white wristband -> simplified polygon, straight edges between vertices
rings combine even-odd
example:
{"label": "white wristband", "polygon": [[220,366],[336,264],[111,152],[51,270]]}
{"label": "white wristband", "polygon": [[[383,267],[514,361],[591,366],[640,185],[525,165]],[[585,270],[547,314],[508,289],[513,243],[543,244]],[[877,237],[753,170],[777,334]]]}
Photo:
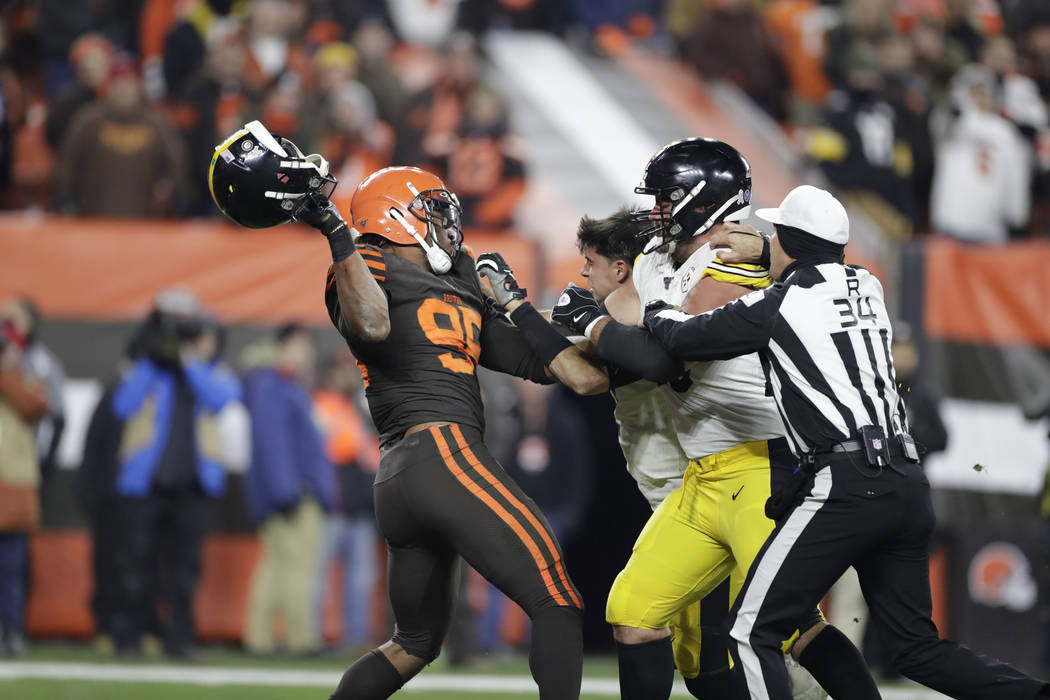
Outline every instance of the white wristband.
{"label": "white wristband", "polygon": [[584,330],[584,335],[589,341],[593,342],[591,335],[594,328],[597,323],[603,319],[610,317],[606,315],[601,315],[595,319],[588,324]]}

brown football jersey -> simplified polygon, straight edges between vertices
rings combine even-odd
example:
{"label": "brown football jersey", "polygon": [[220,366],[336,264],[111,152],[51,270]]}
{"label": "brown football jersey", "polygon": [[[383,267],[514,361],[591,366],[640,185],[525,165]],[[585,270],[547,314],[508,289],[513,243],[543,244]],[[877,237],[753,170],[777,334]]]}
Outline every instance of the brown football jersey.
{"label": "brown football jersey", "polygon": [[483,408],[476,369],[480,365],[542,383],[550,383],[544,365],[528,346],[518,329],[500,312],[486,305],[470,254],[462,249],[449,273],[439,275],[371,245],[357,248],[387,297],[391,331],[385,341],[365,343],[348,332],[344,323],[333,272],[329,269],[324,298],[333,323],[346,340],[360,365],[371,414],[384,446],[399,439],[410,426],[433,421],[449,421],[484,430]]}

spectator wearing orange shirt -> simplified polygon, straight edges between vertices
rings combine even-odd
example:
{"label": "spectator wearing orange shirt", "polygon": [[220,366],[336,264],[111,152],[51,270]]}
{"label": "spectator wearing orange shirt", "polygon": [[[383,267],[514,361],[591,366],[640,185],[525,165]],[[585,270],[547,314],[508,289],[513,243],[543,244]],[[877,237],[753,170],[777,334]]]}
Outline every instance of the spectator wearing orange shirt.
{"label": "spectator wearing orange shirt", "polygon": [[319,620],[322,612],[330,569],[338,558],[344,561],[341,592],[342,632],[339,646],[351,649],[367,648],[373,643],[370,625],[371,597],[378,579],[377,532],[373,508],[372,487],[379,460],[378,442],[373,426],[363,417],[359,407],[363,401],[360,374],[349,352],[344,349],[332,357],[323,375],[321,385],[313,394],[314,412],[321,429],[328,458],[336,467],[339,484],[338,505],[327,517],[317,580],[316,604]]}
{"label": "spectator wearing orange shirt", "polygon": [[792,121],[810,123],[814,121],[827,96],[830,86],[823,64],[827,44],[826,25],[829,11],[815,0],[773,0],[764,12],[764,20],[769,33],[775,40],[775,45],[788,77],[791,89],[789,112]]}
{"label": "spectator wearing orange shirt", "polygon": [[451,189],[456,192],[463,207],[462,222],[464,226],[499,230],[508,229],[513,225],[514,211],[525,190],[525,168],[523,160],[516,154],[508,128],[506,107],[499,94],[484,88],[478,88],[472,92],[466,103],[464,117],[457,133],[432,161],[432,166],[441,173]]}

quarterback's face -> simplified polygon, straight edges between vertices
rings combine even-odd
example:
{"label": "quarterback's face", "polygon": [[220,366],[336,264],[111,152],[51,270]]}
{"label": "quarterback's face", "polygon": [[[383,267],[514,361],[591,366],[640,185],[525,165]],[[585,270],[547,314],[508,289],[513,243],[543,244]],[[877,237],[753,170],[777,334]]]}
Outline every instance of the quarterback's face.
{"label": "quarterback's face", "polygon": [[584,262],[579,274],[589,281],[591,290],[596,300],[600,303],[621,284],[624,276],[624,262],[617,260],[611,260],[607,257],[597,253],[593,246],[584,246],[582,250]]}

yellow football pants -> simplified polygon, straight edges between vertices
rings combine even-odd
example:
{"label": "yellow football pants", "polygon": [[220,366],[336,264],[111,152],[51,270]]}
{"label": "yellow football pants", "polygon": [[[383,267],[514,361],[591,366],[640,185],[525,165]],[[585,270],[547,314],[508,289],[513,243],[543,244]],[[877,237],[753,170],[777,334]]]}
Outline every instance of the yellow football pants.
{"label": "yellow football pants", "polygon": [[699,601],[730,575],[730,605],[738,594],[752,562],[775,525],[764,514],[764,505],[770,494],[770,469],[768,445],[765,441],[746,443],[689,463],[682,485],[664,499],[650,518],[635,543],[631,557],[614,582],[607,602],[606,619],[612,625],[658,630],[671,625],[676,665],[684,677],[693,678],[699,673],[700,630],[699,625]]}

